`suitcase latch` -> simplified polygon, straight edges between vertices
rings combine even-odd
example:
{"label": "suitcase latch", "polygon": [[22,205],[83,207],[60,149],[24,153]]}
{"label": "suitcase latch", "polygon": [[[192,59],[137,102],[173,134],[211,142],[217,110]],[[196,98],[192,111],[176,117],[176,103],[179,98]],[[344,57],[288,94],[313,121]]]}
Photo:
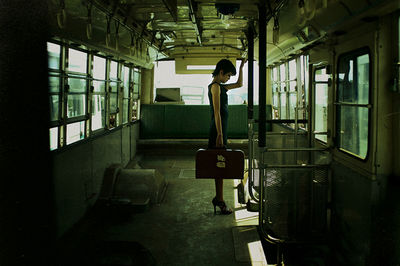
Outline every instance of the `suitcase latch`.
{"label": "suitcase latch", "polygon": [[217,161],[216,166],[219,168],[225,168],[225,157],[222,155],[217,155]]}

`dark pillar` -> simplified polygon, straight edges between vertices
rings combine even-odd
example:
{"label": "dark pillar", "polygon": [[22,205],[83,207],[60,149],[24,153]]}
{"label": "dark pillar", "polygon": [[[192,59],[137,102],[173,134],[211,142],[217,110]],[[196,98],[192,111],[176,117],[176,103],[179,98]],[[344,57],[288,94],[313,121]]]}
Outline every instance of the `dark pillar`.
{"label": "dark pillar", "polygon": [[47,32],[47,10],[46,1],[38,0],[27,1],[23,0],[4,0],[0,5],[0,100],[0,165],[1,169],[0,182],[0,265],[55,265],[54,256],[55,229],[53,204],[52,167],[49,146],[49,107],[46,42],[48,37]]}

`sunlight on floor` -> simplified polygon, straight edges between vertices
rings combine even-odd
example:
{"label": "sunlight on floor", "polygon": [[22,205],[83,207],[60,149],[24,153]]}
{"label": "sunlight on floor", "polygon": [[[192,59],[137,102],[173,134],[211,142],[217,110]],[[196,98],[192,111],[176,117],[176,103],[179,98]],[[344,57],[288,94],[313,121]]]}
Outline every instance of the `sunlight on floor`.
{"label": "sunlight on floor", "polygon": [[256,242],[252,242],[248,243],[248,248],[251,260],[251,262],[252,266],[255,266],[268,265],[266,259],[263,248],[261,242],[262,241],[254,241]]}
{"label": "sunlight on floor", "polygon": [[[238,201],[238,196],[237,189],[233,189],[234,197],[234,214],[235,222],[237,226],[243,226],[243,229],[246,226],[250,226],[249,229],[253,226],[258,226],[259,221],[258,212],[251,212],[247,211],[245,204],[240,204]],[[252,266],[268,266],[267,262],[262,245],[260,240],[256,241],[252,241],[247,243],[248,255]],[[236,187],[242,180],[234,180],[234,186]],[[244,229],[242,232],[247,231]],[[246,248],[243,245],[242,248]]]}

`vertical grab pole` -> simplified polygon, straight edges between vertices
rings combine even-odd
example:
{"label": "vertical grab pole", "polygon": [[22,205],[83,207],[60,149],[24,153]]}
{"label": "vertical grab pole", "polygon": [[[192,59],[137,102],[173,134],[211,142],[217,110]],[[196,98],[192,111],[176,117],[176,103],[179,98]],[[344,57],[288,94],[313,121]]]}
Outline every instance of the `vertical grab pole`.
{"label": "vertical grab pole", "polygon": [[266,147],[266,10],[265,1],[261,1],[259,8],[259,132],[258,136],[259,140],[259,147]]}
{"label": "vertical grab pole", "polygon": [[260,166],[259,183],[260,187],[259,196],[259,225],[263,233],[264,225],[265,221],[263,216],[264,190],[264,168],[265,170],[264,161],[264,152],[266,145],[266,116],[265,112],[266,106],[266,25],[266,8],[265,1],[261,1],[259,8],[259,124],[258,122],[259,130],[258,137],[259,143],[258,143],[260,155]]}
{"label": "vertical grab pole", "polygon": [[253,82],[254,65],[253,60],[254,62],[254,37],[253,24],[252,26],[253,21],[250,21],[247,38],[248,38],[248,120],[253,120],[254,102],[254,80]]}
{"label": "vertical grab pole", "polygon": [[[266,46],[267,41],[266,38],[266,28],[267,24],[266,17],[266,8],[265,1],[261,1],[259,8],[259,125],[259,134],[258,132],[260,159],[260,172],[259,176],[260,180],[259,205],[259,226],[261,230],[263,237],[267,239],[269,238],[268,233],[264,229],[264,224],[267,222],[264,218],[264,206],[265,201],[264,197],[265,177],[266,173],[265,172],[264,155],[266,144],[266,65],[267,61]],[[277,256],[277,261],[278,265],[281,265],[280,254],[280,248],[278,243]]]}
{"label": "vertical grab pole", "polygon": [[[266,172],[265,171],[264,157],[266,144],[266,65],[267,61],[266,44],[267,44],[266,33],[267,20],[266,19],[266,8],[265,1],[261,0],[259,7],[259,132],[258,136],[259,142],[259,149],[261,162],[260,165],[260,171],[259,216],[259,227],[261,231],[263,236],[267,241],[273,239],[265,230],[263,225],[267,222],[264,218],[264,208],[263,204],[265,203],[264,195],[265,179]],[[281,254],[280,243],[282,243],[282,240],[274,239],[274,243],[278,244],[277,253],[277,265],[281,265],[282,261],[281,258]]]}
{"label": "vertical grab pole", "polygon": [[254,113],[254,36],[253,21],[250,21],[248,29],[247,37],[248,41],[248,140],[249,138],[248,149],[249,153],[248,158],[249,163],[248,180],[248,191],[250,196],[252,200],[258,202],[258,200],[253,194],[254,181],[253,168],[253,158],[254,160],[253,151],[254,125],[254,121],[253,117]]}

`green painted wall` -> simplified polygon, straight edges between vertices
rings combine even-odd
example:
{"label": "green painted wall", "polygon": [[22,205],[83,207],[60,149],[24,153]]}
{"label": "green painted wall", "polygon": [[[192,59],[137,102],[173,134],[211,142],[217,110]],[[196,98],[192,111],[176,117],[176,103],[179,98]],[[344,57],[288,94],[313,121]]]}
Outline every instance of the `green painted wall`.
{"label": "green painted wall", "polygon": [[[205,105],[153,104],[145,104],[141,106],[141,114],[140,139],[160,139],[169,138],[173,139],[188,138],[208,138],[210,120],[211,118],[209,105]],[[242,139],[247,138],[247,105],[229,105],[228,137],[233,138]],[[267,119],[271,119],[271,106],[267,104]],[[255,118],[258,118],[258,106],[254,106]],[[267,130],[271,130],[270,125],[267,125]]]}

